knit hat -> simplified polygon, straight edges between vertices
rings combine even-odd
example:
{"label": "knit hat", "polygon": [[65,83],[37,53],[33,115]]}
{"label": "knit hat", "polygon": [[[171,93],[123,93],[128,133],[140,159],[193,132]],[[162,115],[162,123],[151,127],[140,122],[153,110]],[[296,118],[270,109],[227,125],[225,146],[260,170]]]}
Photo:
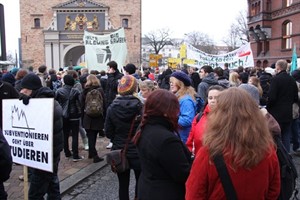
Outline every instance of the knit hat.
{"label": "knit hat", "polygon": [[171,75],[171,77],[174,77],[179,80],[183,82],[185,86],[191,86],[191,80],[189,76],[185,73],[180,71],[175,71],[177,72],[173,72]]}
{"label": "knit hat", "polygon": [[22,79],[21,84],[21,88],[25,88],[31,90],[37,90],[42,87],[42,84],[40,79],[37,75],[33,73],[30,73],[28,74]]}
{"label": "knit hat", "polygon": [[74,86],[75,82],[74,78],[70,75],[68,74],[63,77],[63,81],[65,85]]}
{"label": "knit hat", "polygon": [[292,73],[292,77],[298,82],[300,82],[300,70],[298,69],[294,70]]}
{"label": "knit hat", "polygon": [[9,71],[15,76],[16,75],[19,69],[20,68],[15,68],[17,67],[13,68]]}
{"label": "knit hat", "polygon": [[135,73],[136,71],[136,66],[134,64],[128,63],[130,64],[127,64],[124,68],[125,71],[130,74],[130,75]]}
{"label": "knit hat", "polygon": [[126,95],[132,95],[135,91],[136,93],[137,86],[137,82],[135,78],[131,75],[126,75],[122,77],[119,83],[118,88],[118,93],[123,96]]}
{"label": "knit hat", "polygon": [[257,104],[259,105],[259,101],[260,97],[259,96],[259,92],[258,88],[250,84],[242,84],[238,87],[244,90],[250,94],[250,95]]}
{"label": "knit hat", "polygon": [[2,79],[2,81],[9,83],[14,86],[15,82],[16,81],[14,75],[10,72],[6,72],[8,73],[3,74]]}

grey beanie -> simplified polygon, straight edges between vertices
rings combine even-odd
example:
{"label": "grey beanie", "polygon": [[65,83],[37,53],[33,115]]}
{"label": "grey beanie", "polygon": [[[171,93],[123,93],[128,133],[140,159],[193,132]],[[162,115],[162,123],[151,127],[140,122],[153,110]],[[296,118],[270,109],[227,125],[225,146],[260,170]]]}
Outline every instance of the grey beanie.
{"label": "grey beanie", "polygon": [[259,101],[260,103],[259,98],[260,100],[259,92],[258,88],[253,85],[249,84],[242,84],[237,88],[240,88],[246,91],[246,93],[247,91],[259,106]]}

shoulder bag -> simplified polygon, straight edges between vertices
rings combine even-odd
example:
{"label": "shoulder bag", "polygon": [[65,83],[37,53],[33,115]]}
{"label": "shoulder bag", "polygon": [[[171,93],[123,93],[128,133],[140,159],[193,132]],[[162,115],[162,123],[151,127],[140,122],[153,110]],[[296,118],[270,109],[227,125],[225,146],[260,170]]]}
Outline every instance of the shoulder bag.
{"label": "shoulder bag", "polygon": [[129,164],[127,159],[126,154],[128,147],[129,142],[132,134],[133,128],[135,121],[136,117],[136,115],[132,121],[130,129],[126,143],[123,149],[113,150],[110,152],[106,154],[106,160],[107,164],[111,165],[111,170],[115,173],[121,173],[129,169]]}

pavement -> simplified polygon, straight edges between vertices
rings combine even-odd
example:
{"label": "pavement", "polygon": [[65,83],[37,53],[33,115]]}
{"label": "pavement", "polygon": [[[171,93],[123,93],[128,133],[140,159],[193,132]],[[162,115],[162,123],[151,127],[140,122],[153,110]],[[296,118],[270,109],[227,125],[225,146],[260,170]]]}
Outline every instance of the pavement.
{"label": "pavement", "polygon": [[[85,156],[83,160],[77,162],[73,162],[71,158],[66,158],[63,152],[61,152],[61,159],[59,165],[58,175],[60,182],[60,191],[62,195],[64,194],[73,187],[77,184],[97,171],[105,166],[106,164],[105,160],[101,162],[97,163],[93,163],[93,159],[88,159],[88,151],[84,150],[82,141],[79,135],[79,155]],[[10,175],[10,179],[4,183],[5,189],[8,194],[8,200],[20,200],[24,199],[24,182],[19,180],[19,176],[23,174],[23,166],[14,164],[13,169]],[[104,157],[110,150],[105,148],[109,144],[109,139],[105,138],[97,138],[96,148],[100,157]],[[71,138],[69,140],[71,143]]]}

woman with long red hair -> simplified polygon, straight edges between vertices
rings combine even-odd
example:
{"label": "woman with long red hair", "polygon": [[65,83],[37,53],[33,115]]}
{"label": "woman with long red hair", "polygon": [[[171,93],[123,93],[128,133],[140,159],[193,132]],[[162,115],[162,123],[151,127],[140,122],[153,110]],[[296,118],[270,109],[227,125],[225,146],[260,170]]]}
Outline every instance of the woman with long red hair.
{"label": "woman with long red hair", "polygon": [[138,199],[141,200],[147,199],[151,200],[170,199],[184,199],[185,193],[185,183],[190,171],[191,161],[191,156],[185,145],[183,143],[178,135],[178,115],[180,109],[178,99],[174,94],[166,90],[159,89],[152,92],[145,103],[143,117],[140,130],[135,137],[135,142],[137,146],[141,165],[141,174],[138,183]]}
{"label": "woman with long red hair", "polygon": [[186,200],[226,199],[225,193],[213,160],[215,156],[223,155],[227,169],[236,193],[237,199],[267,199],[272,200],[278,198],[280,191],[280,173],[279,164],[272,136],[268,128],[267,121],[257,104],[246,91],[234,87],[226,90],[220,93],[217,99],[216,107],[210,113],[208,117],[207,124],[203,140],[203,147],[199,150],[193,163],[192,169],[186,184]]}

